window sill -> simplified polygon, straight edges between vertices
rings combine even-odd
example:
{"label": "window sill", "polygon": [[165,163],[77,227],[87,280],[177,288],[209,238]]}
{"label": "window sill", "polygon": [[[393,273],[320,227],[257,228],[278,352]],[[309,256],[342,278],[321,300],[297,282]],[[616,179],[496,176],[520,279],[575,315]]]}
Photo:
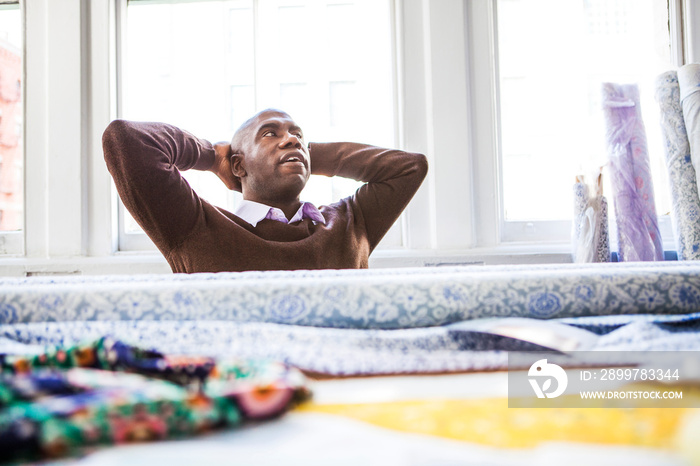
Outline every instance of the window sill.
{"label": "window sill", "polygon": [[92,257],[70,257],[49,259],[45,258],[31,258],[17,257],[0,259],[0,276],[29,276],[52,275],[100,275],[125,274],[171,273],[169,265],[160,254],[148,253],[118,253],[112,256]]}
{"label": "window sill", "polygon": [[[448,251],[422,250],[376,250],[370,259],[370,267],[375,268],[477,265],[517,264],[562,263],[572,262],[568,244],[559,245],[528,245]],[[89,275],[171,273],[170,268],[164,258],[159,253],[143,252],[122,252],[111,256],[93,257],[37,258],[12,257],[0,258],[0,276],[73,275]]]}
{"label": "window sill", "polygon": [[477,265],[524,264],[568,263],[572,262],[569,244],[520,244],[487,248],[476,248],[465,250],[448,250],[444,251],[428,250],[381,250],[375,251],[370,259],[370,267],[419,267],[442,266]]}

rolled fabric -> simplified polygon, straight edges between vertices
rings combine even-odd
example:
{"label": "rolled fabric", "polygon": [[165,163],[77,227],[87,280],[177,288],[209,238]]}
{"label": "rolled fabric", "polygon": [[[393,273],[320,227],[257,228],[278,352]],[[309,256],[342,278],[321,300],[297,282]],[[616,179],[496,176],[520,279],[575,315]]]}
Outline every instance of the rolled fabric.
{"label": "rolled fabric", "polygon": [[697,174],[700,169],[700,64],[688,64],[679,68],[678,75],[680,98],[691,155],[692,163],[696,172],[696,183],[697,181]]}
{"label": "rolled fabric", "polygon": [[603,93],[603,105],[606,128],[606,144],[611,167],[611,183],[613,187],[613,197],[618,229],[618,253],[620,261],[660,261],[664,258],[654,201],[653,185],[650,169],[645,131],[641,114],[638,88],[636,84],[626,84],[604,83],[602,87]]}
{"label": "rolled fabric", "polygon": [[583,262],[578,260],[580,247],[582,224],[581,219],[585,212],[589,197],[588,187],[584,182],[583,177],[577,176],[573,187],[574,193],[574,213],[572,225],[572,257],[574,262]]}
{"label": "rolled fabric", "polygon": [[655,85],[656,90],[655,96],[660,108],[660,122],[664,144],[664,150],[669,177],[672,202],[672,220],[677,252],[679,260],[700,260],[700,201],[695,169],[691,157],[691,150],[687,133],[681,105],[679,79],[678,72],[671,70],[658,76]]}
{"label": "rolled fabric", "polygon": [[597,197],[600,204],[600,210],[599,221],[600,225],[599,232],[599,236],[597,242],[596,262],[609,262],[611,259],[609,239],[608,222],[609,215],[608,214],[608,203],[606,197],[602,196]]}
{"label": "rolled fabric", "polygon": [[608,227],[607,200],[602,194],[602,183],[599,175],[595,196],[590,197],[588,185],[584,183],[583,177],[577,177],[574,187],[574,215],[572,243],[573,247],[573,259],[575,263],[598,262],[608,262],[610,258]]}

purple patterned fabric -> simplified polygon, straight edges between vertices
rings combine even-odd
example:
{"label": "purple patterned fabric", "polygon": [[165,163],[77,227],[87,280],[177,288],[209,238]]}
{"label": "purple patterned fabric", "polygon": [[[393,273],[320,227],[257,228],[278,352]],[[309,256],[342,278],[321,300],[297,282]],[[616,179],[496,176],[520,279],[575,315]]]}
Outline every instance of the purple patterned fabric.
{"label": "purple patterned fabric", "polygon": [[611,178],[618,231],[618,253],[620,261],[663,261],[663,251],[656,213],[644,125],[642,120],[638,87],[634,84],[603,83],[603,105],[606,127],[606,141],[611,170]]}

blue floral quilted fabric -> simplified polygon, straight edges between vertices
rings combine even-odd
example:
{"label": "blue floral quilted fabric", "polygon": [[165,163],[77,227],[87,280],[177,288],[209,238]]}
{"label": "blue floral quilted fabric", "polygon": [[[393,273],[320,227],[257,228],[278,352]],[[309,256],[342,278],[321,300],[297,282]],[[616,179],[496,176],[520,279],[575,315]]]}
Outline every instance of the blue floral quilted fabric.
{"label": "blue floral quilted fabric", "polygon": [[0,324],[75,321],[203,321],[264,322],[338,328],[390,329],[434,326],[487,317],[525,317],[541,319],[628,314],[684,314],[700,311],[700,264],[693,262],[638,263],[444,267],[432,268],[223,273],[215,274],[0,278]]}
{"label": "blue floral quilted fabric", "polygon": [[[15,354],[43,354],[46,347],[78,345],[81,341],[99,339],[105,335],[166,354],[193,355],[224,359],[232,357],[254,360],[275,360],[308,371],[338,376],[357,375],[432,373],[497,370],[508,368],[508,352],[542,350],[527,342],[470,329],[459,323],[436,327],[387,330],[337,329],[267,323],[241,323],[226,321],[78,321],[72,322],[34,323],[0,325],[0,353]],[[612,350],[620,353],[647,351],[700,351],[700,313],[680,315],[655,315],[647,314],[568,318],[549,321],[552,325],[573,326],[592,336],[593,344],[589,350]],[[639,362],[631,353],[629,362],[640,363],[649,359],[646,353]]]}
{"label": "blue floral quilted fabric", "polygon": [[688,260],[696,260],[700,258],[700,203],[696,178],[696,172],[692,162],[690,145],[681,105],[680,90],[677,71],[673,70],[657,76],[655,96],[660,108],[661,126],[671,194],[673,214],[672,218],[678,254],[680,258]]}

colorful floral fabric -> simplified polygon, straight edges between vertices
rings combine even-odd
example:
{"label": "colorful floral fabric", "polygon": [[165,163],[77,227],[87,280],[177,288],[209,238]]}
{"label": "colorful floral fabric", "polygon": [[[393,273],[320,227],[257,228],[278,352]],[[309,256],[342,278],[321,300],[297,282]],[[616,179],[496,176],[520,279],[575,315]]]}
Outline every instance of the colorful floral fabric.
{"label": "colorful floral fabric", "polygon": [[162,439],[191,435],[219,427],[237,425],[246,419],[259,420],[275,417],[310,395],[303,376],[299,371],[283,364],[259,360],[222,361],[207,357],[189,356],[171,356],[128,345],[112,338],[101,338],[94,343],[66,348],[59,347],[35,356],[0,355],[0,461],[62,455],[82,446]]}

